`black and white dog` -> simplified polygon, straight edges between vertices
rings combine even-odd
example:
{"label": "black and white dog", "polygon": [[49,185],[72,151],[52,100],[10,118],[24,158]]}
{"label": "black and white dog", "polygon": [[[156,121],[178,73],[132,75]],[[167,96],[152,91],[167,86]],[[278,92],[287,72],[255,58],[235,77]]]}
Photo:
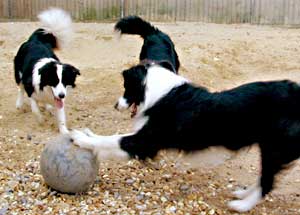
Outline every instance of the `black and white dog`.
{"label": "black and white dog", "polygon": [[17,109],[21,108],[24,102],[24,95],[25,91],[29,98],[32,111],[37,117],[40,124],[43,120],[37,102],[44,102],[46,105],[46,109],[52,110],[54,104],[55,106],[59,129],[60,133],[67,133],[66,118],[64,108],[64,100],[67,95],[67,86],[75,87],[76,76],[80,75],[79,70],[71,65],[61,63],[58,58],[54,53],[54,49],[59,49],[64,45],[71,31],[71,25],[72,23],[70,15],[61,9],[49,9],[39,14],[38,18],[41,22],[43,27],[34,31],[27,41],[23,43],[19,49],[17,54],[14,59],[15,79],[19,89],[16,105]]}
{"label": "black and white dog", "polygon": [[175,73],[177,73],[180,66],[180,64],[176,50],[174,45],[172,41],[169,36],[153,26],[149,23],[137,16],[128,16],[121,19],[117,22],[114,29],[122,34],[133,34],[140,35],[144,40],[144,42],[140,54],[140,61],[143,62],[153,63],[163,61],[167,61],[170,65]]}
{"label": "black and white dog", "polygon": [[[140,35],[144,40],[144,42],[140,54],[140,63],[144,64],[148,64],[163,63],[165,67],[177,74],[178,74],[178,70],[180,66],[179,58],[175,49],[175,46],[169,36],[153,26],[148,22],[137,16],[128,16],[121,19],[116,23],[115,27],[115,31],[119,32],[122,34],[133,34]],[[132,104],[131,117],[135,116],[137,112],[137,106]]]}
{"label": "black and white dog", "polygon": [[137,157],[141,159],[154,157],[160,149],[174,148],[186,151],[200,150],[212,146],[224,146],[231,150],[236,150],[258,143],[261,151],[261,176],[258,184],[245,190],[238,190],[233,194],[240,199],[229,202],[229,207],[240,212],[247,211],[251,209],[262,200],[264,196],[272,190],[274,181],[274,176],[288,164],[300,157],[300,86],[292,81],[277,81],[249,83],[227,91],[213,93],[202,87],[197,87],[184,78],[160,65],[141,64],[123,71],[125,93],[116,106],[119,109],[128,108],[134,104],[141,106],[135,118],[135,128],[132,134],[105,136],[96,135],[87,129],[83,132],[75,130],[70,133],[76,144],[84,148],[90,149],[100,158],[120,158]]}

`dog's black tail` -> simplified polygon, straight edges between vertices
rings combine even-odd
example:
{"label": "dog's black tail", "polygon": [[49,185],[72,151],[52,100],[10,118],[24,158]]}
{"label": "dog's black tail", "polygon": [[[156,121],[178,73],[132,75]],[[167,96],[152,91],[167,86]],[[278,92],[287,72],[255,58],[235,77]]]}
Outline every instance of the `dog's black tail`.
{"label": "dog's black tail", "polygon": [[121,19],[117,22],[115,26],[115,30],[120,32],[122,34],[134,34],[139,35],[143,38],[147,37],[147,36],[157,32],[159,30],[151,25],[150,23],[137,16],[128,16]]}
{"label": "dog's black tail", "polygon": [[53,49],[57,48],[58,49],[64,46],[68,41],[70,37],[70,35],[72,31],[72,21],[70,15],[65,11],[61,9],[55,8],[53,8],[42,12],[37,16],[42,24],[42,28],[39,29],[34,32],[29,39],[29,40],[34,39],[36,39],[46,44],[49,44]]}

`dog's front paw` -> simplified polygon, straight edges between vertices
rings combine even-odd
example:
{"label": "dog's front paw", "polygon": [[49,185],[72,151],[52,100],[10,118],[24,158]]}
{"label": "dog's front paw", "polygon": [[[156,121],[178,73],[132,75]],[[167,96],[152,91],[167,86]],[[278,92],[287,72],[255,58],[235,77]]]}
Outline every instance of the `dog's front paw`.
{"label": "dog's front paw", "polygon": [[246,212],[252,209],[252,205],[248,204],[250,203],[245,202],[245,200],[233,200],[235,201],[230,201],[228,204],[228,206],[231,210],[239,212]]}
{"label": "dog's front paw", "polygon": [[21,109],[23,105],[23,101],[17,100],[16,103],[16,109],[20,110]]}
{"label": "dog's front paw", "polygon": [[84,130],[83,128],[83,133],[84,133],[89,136],[92,137],[96,136],[97,135],[93,133],[89,128],[85,128]]}
{"label": "dog's front paw", "polygon": [[60,126],[59,128],[59,132],[62,134],[68,134],[69,132],[69,131],[66,126]]}
{"label": "dog's front paw", "polygon": [[73,131],[69,132],[70,136],[73,140],[74,144],[80,147],[81,148],[89,149],[90,150],[94,150],[94,145],[90,139],[90,137],[88,136],[83,132],[76,130],[71,130]]}

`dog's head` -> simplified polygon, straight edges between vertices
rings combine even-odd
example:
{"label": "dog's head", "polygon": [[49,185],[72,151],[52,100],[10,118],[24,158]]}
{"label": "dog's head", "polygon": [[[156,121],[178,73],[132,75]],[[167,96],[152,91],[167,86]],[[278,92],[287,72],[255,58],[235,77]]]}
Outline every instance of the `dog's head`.
{"label": "dog's head", "polygon": [[132,117],[137,113],[138,106],[143,105],[144,110],[150,107],[173,88],[188,81],[174,73],[173,68],[168,62],[163,61],[161,62],[141,64],[134,66],[127,70],[123,71],[124,87],[125,90],[123,96],[119,98],[115,106],[117,110],[127,109],[132,106]]}
{"label": "dog's head", "polygon": [[46,87],[50,87],[54,97],[55,105],[60,109],[63,105],[63,99],[66,97],[67,93],[67,88],[70,87],[75,87],[75,83],[77,75],[81,75],[78,69],[71,65],[59,63],[58,61],[50,61],[48,62],[44,63],[39,66],[37,74],[35,74],[34,81],[34,85],[39,86],[39,90],[41,90],[41,91]]}
{"label": "dog's head", "polygon": [[126,109],[127,109],[132,106],[132,116],[136,115],[137,106],[144,102],[145,96],[145,80],[147,72],[147,67],[144,65],[139,65],[132,67],[129,69],[122,72],[124,83],[124,91],[125,89],[123,96],[119,98],[118,102],[116,103],[115,108],[119,110]]}

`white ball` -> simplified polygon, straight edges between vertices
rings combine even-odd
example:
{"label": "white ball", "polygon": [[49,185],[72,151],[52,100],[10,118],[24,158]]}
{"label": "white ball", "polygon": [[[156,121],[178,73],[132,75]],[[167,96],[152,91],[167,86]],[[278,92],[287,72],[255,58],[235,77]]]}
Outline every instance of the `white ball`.
{"label": "white ball", "polygon": [[42,153],[40,161],[40,169],[46,184],[58,191],[65,193],[79,193],[87,191],[95,181],[95,179],[98,173],[99,166],[98,162],[96,158],[92,153],[92,152],[78,147],[72,143],[72,139],[67,135],[62,135],[47,143]]}

